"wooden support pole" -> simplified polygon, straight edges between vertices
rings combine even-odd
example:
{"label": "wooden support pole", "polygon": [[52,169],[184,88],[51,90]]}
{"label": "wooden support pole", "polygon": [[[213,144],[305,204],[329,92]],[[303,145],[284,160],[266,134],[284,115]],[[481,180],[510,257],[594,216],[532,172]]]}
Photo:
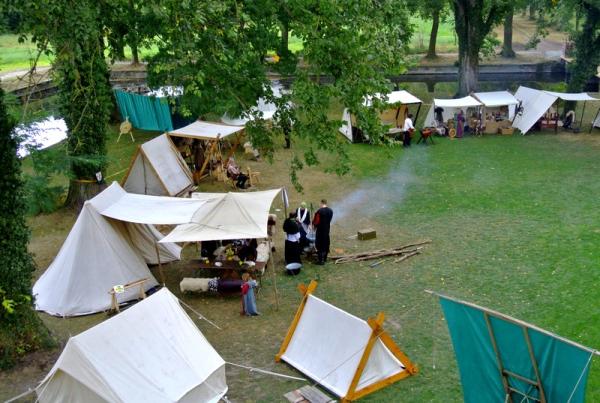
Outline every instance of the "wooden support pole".
{"label": "wooden support pole", "polygon": [[318,284],[316,280],[311,280],[310,284],[307,287],[303,284],[299,284],[298,287],[299,291],[303,294],[303,298],[297,311],[290,326],[282,344],[278,353],[275,358],[276,363],[280,361],[282,356],[285,352],[288,346],[295,331],[299,321],[301,317],[309,295],[316,289]]}
{"label": "wooden support pole", "polygon": [[158,244],[155,240],[155,250],[156,252],[159,269],[159,272],[163,286],[166,286],[165,276],[164,275],[161,262],[159,249]]}
{"label": "wooden support pole", "polygon": [[586,105],[586,101],[584,101],[583,105],[582,114],[581,112],[580,127],[580,131],[582,128],[583,121]]}
{"label": "wooden support pole", "polygon": [[521,326],[523,333],[527,346],[532,366],[533,367],[537,382],[537,387],[539,391],[540,395],[540,403],[546,403],[545,391],[544,390],[539,370],[532,344],[530,339],[528,330],[526,326]]}
{"label": "wooden support pole", "polygon": [[200,170],[197,175],[198,180],[200,179],[210,160],[213,155],[218,143],[220,140],[220,135],[217,136],[217,137],[212,143],[207,156],[206,157]]}

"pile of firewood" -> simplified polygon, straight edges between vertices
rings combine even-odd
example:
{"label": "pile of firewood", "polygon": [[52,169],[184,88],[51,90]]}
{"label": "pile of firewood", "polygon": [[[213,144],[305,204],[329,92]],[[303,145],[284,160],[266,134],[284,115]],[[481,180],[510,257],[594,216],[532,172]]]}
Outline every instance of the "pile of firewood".
{"label": "pile of firewood", "polygon": [[334,262],[335,264],[353,262],[357,262],[374,259],[379,259],[393,256],[397,256],[399,257],[392,262],[397,263],[415,255],[419,254],[426,244],[431,243],[431,240],[426,240],[421,242],[404,245],[396,248],[376,250],[376,251],[363,252],[352,254],[332,256],[330,257]]}

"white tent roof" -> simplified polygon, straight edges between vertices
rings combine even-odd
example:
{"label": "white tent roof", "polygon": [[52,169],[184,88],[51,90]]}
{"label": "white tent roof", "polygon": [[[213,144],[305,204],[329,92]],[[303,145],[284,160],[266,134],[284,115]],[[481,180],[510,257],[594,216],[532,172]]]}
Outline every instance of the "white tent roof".
{"label": "white tent roof", "polygon": [[40,402],[140,402],[217,402],[227,391],[224,361],[183,310],[175,296],[165,288],[114,317],[70,339],[54,366],[36,390]]}
{"label": "white tent roof", "polygon": [[123,181],[123,187],[128,192],[147,195],[176,196],[185,192],[194,186],[192,174],[180,153],[167,135],[163,134],[141,145],[128,173]]}
{"label": "white tent roof", "polygon": [[182,128],[167,133],[172,136],[192,138],[206,140],[215,140],[217,137],[222,139],[226,137],[244,130],[244,126],[234,126],[198,120],[191,124]]}
{"label": "white tent roof", "polygon": [[193,193],[192,198],[205,201],[204,205],[195,213],[191,223],[180,225],[159,242],[184,242],[218,240],[263,238],[267,237],[267,224],[269,211],[274,198],[279,193],[280,189],[241,193],[230,192],[225,194],[219,193]]}
{"label": "white tent roof", "polygon": [[[164,236],[152,226],[119,221],[105,218],[100,212],[108,209],[128,194],[115,182],[93,199],[86,202],[68,236],[54,260],[33,287],[33,293],[36,297],[36,308],[54,315],[67,316],[83,315],[103,311],[110,307],[110,297],[108,292],[114,285],[125,284],[147,277],[146,290],[158,284],[148,269],[147,263],[157,264],[156,243]],[[175,244],[161,243],[159,247],[160,261],[163,263],[180,259],[181,248]],[[129,290],[119,298],[123,301],[137,297],[137,290]],[[165,198],[178,201],[181,199]]]}
{"label": "white tent roof", "polygon": [[544,91],[545,92],[556,97],[566,101],[599,101],[599,99],[591,97],[586,93],[562,93],[558,92]]}
{"label": "white tent roof", "polygon": [[513,105],[517,105],[519,102],[510,92],[506,91],[496,91],[492,92],[478,92],[473,94],[475,98],[481,102],[484,106],[491,107]]}
{"label": "white tent roof", "polygon": [[[387,104],[395,104],[399,103],[404,104],[411,104],[422,103],[422,101],[407,91],[403,90],[394,91],[387,94]],[[371,101],[373,97],[369,96],[363,103],[366,107],[371,105]],[[375,97],[380,98],[384,96],[381,94],[376,94]]]}
{"label": "white tent roof", "polygon": [[436,107],[449,108],[464,108],[481,106],[482,104],[473,97],[471,96],[466,96],[466,97],[455,99],[434,99],[433,103]]}
{"label": "white tent roof", "polygon": [[[299,321],[285,352],[281,358],[340,397],[344,397],[348,394],[352,380],[373,330],[367,322],[340,309],[312,295],[308,295],[307,301]],[[405,371],[405,367],[390,351],[381,340],[376,340],[364,370],[358,383],[357,390],[365,388],[389,377]]]}

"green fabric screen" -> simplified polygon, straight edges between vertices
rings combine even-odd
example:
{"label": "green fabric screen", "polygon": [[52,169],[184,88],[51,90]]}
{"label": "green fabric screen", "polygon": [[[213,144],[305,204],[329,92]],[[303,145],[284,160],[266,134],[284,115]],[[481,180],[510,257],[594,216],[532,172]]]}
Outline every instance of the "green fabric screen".
{"label": "green fabric screen", "polygon": [[144,130],[159,131],[172,131],[173,129],[169,105],[166,99],[146,96],[130,93],[120,90],[115,90],[115,96],[122,118],[128,117],[133,127]]}
{"label": "green fabric screen", "polygon": [[[440,296],[440,303],[447,321],[459,368],[465,402],[505,402],[506,396],[499,371],[495,352],[485,318],[483,310]],[[546,333],[527,327],[545,394],[548,403],[584,403],[590,358],[593,353],[563,341]],[[489,314],[489,318],[504,369],[535,381],[536,378],[522,326]],[[539,398],[538,390],[527,382],[508,376],[509,385],[527,395]],[[533,402],[514,392],[511,396],[513,402]]]}

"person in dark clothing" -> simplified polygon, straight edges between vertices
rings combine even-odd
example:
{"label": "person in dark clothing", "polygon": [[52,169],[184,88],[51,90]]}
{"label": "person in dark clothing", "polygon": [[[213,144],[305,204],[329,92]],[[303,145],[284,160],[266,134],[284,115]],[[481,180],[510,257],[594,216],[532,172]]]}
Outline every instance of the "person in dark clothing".
{"label": "person in dark clothing", "polygon": [[285,247],[285,260],[286,264],[295,263],[301,263],[300,250],[300,231],[298,222],[296,220],[297,217],[295,212],[290,212],[288,218],[284,221],[283,225],[283,229],[286,234]]}
{"label": "person in dark clothing", "polygon": [[330,242],[330,226],[333,215],[333,211],[327,206],[327,200],[322,199],[320,209],[314,214],[313,225],[316,230],[316,238],[315,245],[317,250],[318,260],[317,264],[324,265],[327,259],[327,256],[329,252]]}
{"label": "person in dark clothing", "polygon": [[307,239],[307,234],[309,230],[309,227],[311,223],[311,215],[310,211],[307,207],[306,202],[302,202],[300,206],[296,211],[297,218],[296,218],[299,225],[300,235],[301,235],[300,240],[300,245],[302,248],[308,246],[309,242]]}

